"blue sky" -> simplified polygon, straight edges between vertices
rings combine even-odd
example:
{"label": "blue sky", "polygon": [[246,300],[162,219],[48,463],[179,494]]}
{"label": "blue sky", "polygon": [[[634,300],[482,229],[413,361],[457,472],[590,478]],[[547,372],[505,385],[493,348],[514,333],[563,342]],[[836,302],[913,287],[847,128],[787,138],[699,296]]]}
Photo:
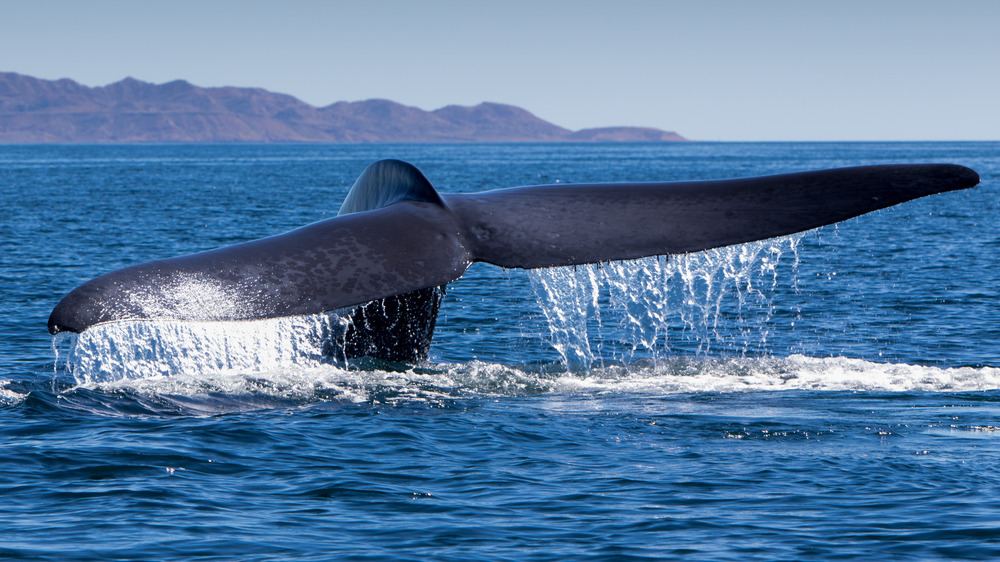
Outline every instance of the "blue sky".
{"label": "blue sky", "polygon": [[852,0],[530,1],[277,1],[174,0],[167,2],[108,0],[0,0],[0,69],[50,79],[67,77],[93,87],[130,76],[157,84],[181,78],[198,85],[259,87],[293,95],[314,105],[382,97],[426,109],[491,101],[518,105],[547,120],[570,129],[615,125],[654,126],[701,140],[1000,140],[1000,0]]}

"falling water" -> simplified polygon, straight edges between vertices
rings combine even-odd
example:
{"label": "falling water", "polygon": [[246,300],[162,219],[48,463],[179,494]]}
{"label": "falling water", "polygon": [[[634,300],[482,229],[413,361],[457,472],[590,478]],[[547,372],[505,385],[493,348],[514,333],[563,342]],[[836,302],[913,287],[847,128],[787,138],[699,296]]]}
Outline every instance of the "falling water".
{"label": "falling water", "polygon": [[123,321],[97,325],[80,334],[64,333],[57,335],[55,345],[66,369],[79,384],[128,378],[139,379],[182,373],[194,374],[244,370],[255,371],[285,367],[289,365],[314,366],[345,360],[337,354],[342,350],[349,320],[345,316],[331,313],[237,322]]}
{"label": "falling water", "polygon": [[593,265],[530,271],[529,275],[536,297],[549,324],[551,342],[569,369],[585,370],[608,361],[629,361],[638,356],[669,353],[675,345],[690,348],[697,355],[706,355],[724,349],[742,354],[765,347],[769,336],[768,323],[773,312],[773,292],[781,277],[782,266],[787,266],[793,286],[798,262],[797,249],[801,235],[726,247],[690,254]]}

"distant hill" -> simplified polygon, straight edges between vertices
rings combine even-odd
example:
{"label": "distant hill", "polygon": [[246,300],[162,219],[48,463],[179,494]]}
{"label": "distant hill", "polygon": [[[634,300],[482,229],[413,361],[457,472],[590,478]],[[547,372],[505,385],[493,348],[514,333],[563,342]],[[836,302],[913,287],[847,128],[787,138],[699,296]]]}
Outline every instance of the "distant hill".
{"label": "distant hill", "polygon": [[202,88],[181,80],[157,85],[130,78],[106,86],[91,88],[68,79],[49,81],[14,73],[0,73],[0,143],[216,142],[242,141],[253,142],[481,142],[684,141],[679,134],[656,129],[627,127],[588,129],[574,132],[545,121],[518,107],[486,102],[473,107],[450,105],[431,112],[381,99],[339,103],[317,108],[291,96],[254,88]]}

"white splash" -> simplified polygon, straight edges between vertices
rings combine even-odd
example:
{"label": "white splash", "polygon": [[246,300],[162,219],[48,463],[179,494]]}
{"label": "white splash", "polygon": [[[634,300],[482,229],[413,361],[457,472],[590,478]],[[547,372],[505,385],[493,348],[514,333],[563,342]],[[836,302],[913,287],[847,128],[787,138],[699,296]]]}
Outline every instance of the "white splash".
{"label": "white splash", "polygon": [[552,390],[595,394],[616,393],[639,393],[649,395],[701,392],[731,392],[807,390],[811,391],[968,392],[1000,389],[1000,368],[986,367],[945,368],[930,366],[880,363],[841,357],[819,358],[794,355],[784,358],[730,358],[726,359],[680,358],[658,361],[651,366],[609,367],[595,369],[581,376],[563,376],[552,382]]}
{"label": "white splash", "polygon": [[2,379],[0,379],[0,406],[12,406],[20,403],[27,397],[29,393],[25,391],[19,391],[9,388],[13,381]]}
{"label": "white splash", "polygon": [[[114,415],[132,415],[135,410],[119,406],[138,403],[146,413],[181,413],[185,415],[213,415],[230,412],[293,407],[323,402],[356,403],[395,406],[410,404],[445,406],[454,400],[535,396],[547,396],[541,407],[569,398],[589,400],[621,396],[657,397],[688,393],[720,393],[797,391],[974,392],[1000,389],[1000,368],[945,368],[899,364],[883,364],[847,358],[815,358],[796,355],[785,358],[749,359],[672,358],[645,365],[598,367],[583,373],[566,372],[554,373],[475,361],[461,364],[440,364],[398,371],[348,369],[338,365],[284,366],[275,369],[192,374],[185,372],[141,378],[83,382],[61,393],[67,406]],[[97,400],[76,392],[84,389],[99,392],[105,397]]]}

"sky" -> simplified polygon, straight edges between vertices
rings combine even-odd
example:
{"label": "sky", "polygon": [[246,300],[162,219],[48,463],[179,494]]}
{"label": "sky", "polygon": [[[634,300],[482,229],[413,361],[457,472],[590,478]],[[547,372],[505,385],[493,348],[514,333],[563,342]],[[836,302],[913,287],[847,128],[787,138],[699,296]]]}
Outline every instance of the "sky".
{"label": "sky", "polygon": [[129,77],[159,84],[181,78],[201,87],[227,86],[256,87],[289,94],[315,106],[380,97],[431,111],[449,104],[472,105],[487,101],[521,106],[541,118],[569,129],[610,126],[648,126],[677,132],[690,139],[712,141],[945,140],[1000,140],[1000,0],[663,0],[343,1],[175,0],[159,2],[134,0],[0,0],[0,70],[49,79],[69,78],[88,86],[101,86]]}

